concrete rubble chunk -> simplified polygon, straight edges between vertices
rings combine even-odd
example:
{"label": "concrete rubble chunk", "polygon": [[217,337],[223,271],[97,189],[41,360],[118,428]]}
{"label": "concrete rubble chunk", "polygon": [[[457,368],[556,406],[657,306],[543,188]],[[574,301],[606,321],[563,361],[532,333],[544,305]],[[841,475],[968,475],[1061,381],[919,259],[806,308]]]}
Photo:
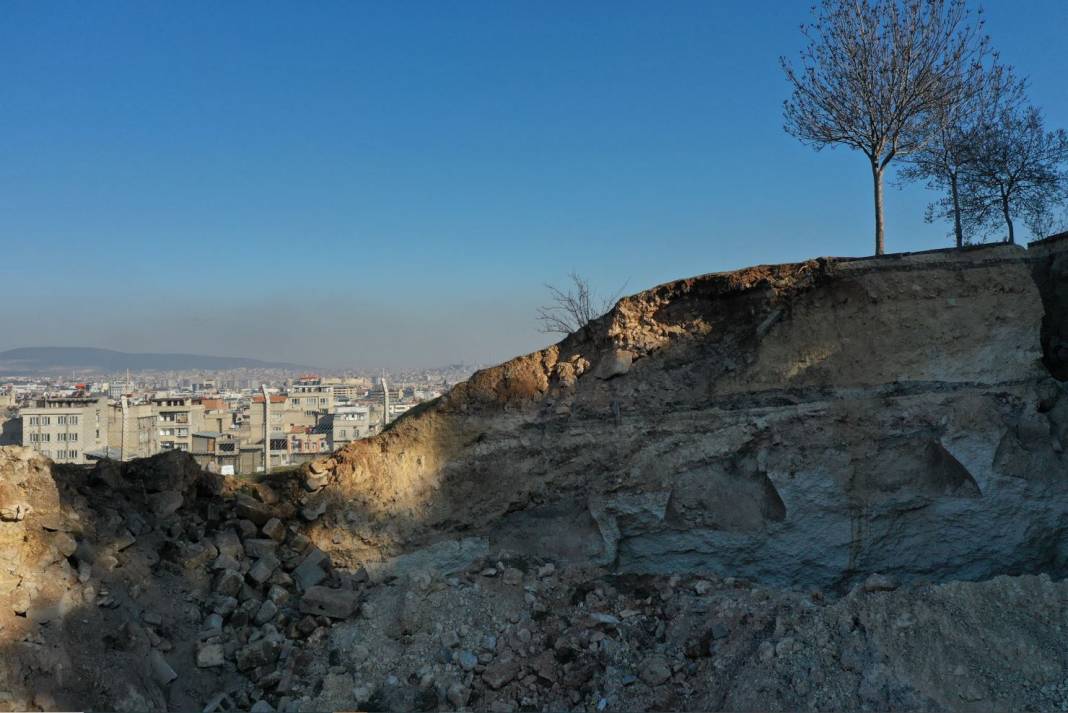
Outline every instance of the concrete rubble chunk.
{"label": "concrete rubble chunk", "polygon": [[254,618],[255,625],[262,625],[267,623],[274,619],[278,612],[278,606],[271,600],[267,598],[259,607]]}
{"label": "concrete rubble chunk", "polygon": [[215,545],[221,555],[226,555],[236,560],[244,557],[244,547],[238,535],[232,530],[226,529],[215,536]]}
{"label": "concrete rubble chunk", "polygon": [[231,569],[237,571],[241,570],[241,564],[233,557],[227,554],[219,554],[212,563],[212,569],[217,570],[222,570]]}
{"label": "concrete rubble chunk", "polygon": [[240,572],[230,569],[225,569],[216,578],[214,586],[214,591],[223,595],[232,597],[237,595],[241,590],[243,582],[243,578]]}
{"label": "concrete rubble chunk", "polygon": [[262,526],[262,532],[268,537],[276,543],[280,543],[284,541],[286,534],[286,530],[285,526],[281,520],[277,518],[272,518]]}
{"label": "concrete rubble chunk", "polygon": [[277,658],[281,647],[279,643],[272,639],[263,638],[238,650],[235,657],[238,670],[243,671],[249,671],[258,667],[273,664]]}
{"label": "concrete rubble chunk", "polygon": [[873,573],[865,580],[862,586],[863,591],[869,593],[874,592],[891,591],[897,589],[897,583],[892,577],[877,573]]}
{"label": "concrete rubble chunk", "polygon": [[173,490],[167,490],[161,492],[148,495],[148,501],[151,508],[157,517],[166,517],[176,512],[184,504],[184,498],[181,493]]}
{"label": "concrete rubble chunk", "polygon": [[244,518],[254,523],[257,527],[261,527],[275,515],[272,507],[248,495],[240,493],[235,498],[236,511],[239,517]]}
{"label": "concrete rubble chunk", "polygon": [[73,555],[77,548],[77,544],[74,538],[67,533],[62,532],[55,534],[54,541],[54,545],[62,556],[69,557]]}
{"label": "concrete rubble chunk", "polygon": [[258,559],[250,569],[247,576],[250,581],[254,582],[258,585],[263,585],[272,575],[279,565],[278,559],[269,554]]}
{"label": "concrete rubble chunk", "polygon": [[640,663],[639,676],[643,682],[650,686],[657,686],[666,682],[671,677],[671,668],[666,657],[658,654],[646,658]]}
{"label": "concrete rubble chunk", "polygon": [[491,688],[496,690],[501,688],[514,679],[518,672],[520,667],[519,662],[513,659],[506,658],[495,661],[486,667],[482,675],[482,679]]}
{"label": "concrete rubble chunk", "polygon": [[313,548],[293,571],[291,575],[301,589],[306,590],[324,580],[327,576],[326,569],[330,563],[328,555],[318,548]]}
{"label": "concrete rubble chunk", "polygon": [[633,352],[621,349],[614,349],[601,358],[594,370],[593,374],[596,378],[604,380],[627,374],[630,370],[633,362],[634,356]]}
{"label": "concrete rubble chunk", "polygon": [[178,674],[167,661],[159,650],[153,649],[149,655],[149,661],[151,669],[155,678],[161,685],[165,685],[169,684],[178,678]]}
{"label": "concrete rubble chunk", "polygon": [[244,549],[247,556],[253,558],[261,558],[267,556],[277,556],[278,544],[275,540],[268,538],[252,538],[244,540]]}
{"label": "concrete rubble chunk", "polygon": [[304,592],[300,602],[300,611],[309,614],[326,616],[335,619],[347,619],[355,612],[357,603],[357,595],[351,591],[335,589],[322,586],[313,586]]}
{"label": "concrete rubble chunk", "polygon": [[201,668],[209,668],[221,666],[225,664],[225,653],[222,644],[216,643],[205,644],[198,648],[196,656],[196,665]]}

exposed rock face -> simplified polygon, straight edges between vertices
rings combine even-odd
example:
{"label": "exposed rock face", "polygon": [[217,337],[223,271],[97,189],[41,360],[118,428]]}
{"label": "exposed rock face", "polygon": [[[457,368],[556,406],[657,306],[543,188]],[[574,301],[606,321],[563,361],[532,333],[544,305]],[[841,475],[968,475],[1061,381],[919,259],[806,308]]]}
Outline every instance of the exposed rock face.
{"label": "exposed rock face", "polygon": [[1035,255],[1006,246],[860,260],[820,260],[682,280],[622,300],[610,314],[557,345],[477,374],[434,404],[373,439],[353,443],[328,462],[334,504],[320,525],[337,542],[339,528],[356,536],[333,547],[335,558],[362,560],[376,548],[410,549],[462,533],[487,538],[491,548],[604,564],[620,572],[709,572],[747,576],[774,585],[846,587],[875,571],[893,571],[899,578],[970,579],[1063,567],[1068,516],[1068,475],[1063,450],[1068,398],[1042,365],[1042,328],[1063,318],[1046,314],[1034,271]]}

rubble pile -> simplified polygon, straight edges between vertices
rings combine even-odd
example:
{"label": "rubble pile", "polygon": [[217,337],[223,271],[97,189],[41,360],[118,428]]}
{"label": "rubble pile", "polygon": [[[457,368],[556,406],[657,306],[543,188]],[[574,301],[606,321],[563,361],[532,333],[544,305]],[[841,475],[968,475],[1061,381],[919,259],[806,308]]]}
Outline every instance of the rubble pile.
{"label": "rubble pile", "polygon": [[0,705],[12,709],[85,707],[126,710],[287,709],[302,695],[310,653],[334,621],[352,616],[367,574],[333,569],[329,556],[303,535],[296,506],[282,501],[267,483],[233,484],[198,468],[190,456],[176,452],[125,464],[103,462],[92,468],[56,466],[27,449],[0,449],[4,548],[4,612],[0,612],[5,662],[0,668]]}

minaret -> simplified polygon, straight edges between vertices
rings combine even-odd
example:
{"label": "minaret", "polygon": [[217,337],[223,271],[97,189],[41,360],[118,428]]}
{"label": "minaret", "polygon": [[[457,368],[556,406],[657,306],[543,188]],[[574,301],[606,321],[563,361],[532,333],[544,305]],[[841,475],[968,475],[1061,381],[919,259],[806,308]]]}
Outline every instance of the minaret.
{"label": "minaret", "polygon": [[383,388],[383,411],[382,430],[385,430],[389,422],[390,403],[389,392],[389,388],[384,372],[381,379]]}

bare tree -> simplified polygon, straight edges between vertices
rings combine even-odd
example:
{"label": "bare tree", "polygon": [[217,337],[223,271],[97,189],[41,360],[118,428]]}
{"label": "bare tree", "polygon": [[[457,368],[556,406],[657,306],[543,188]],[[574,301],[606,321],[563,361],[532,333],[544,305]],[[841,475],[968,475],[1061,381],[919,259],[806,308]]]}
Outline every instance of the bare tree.
{"label": "bare tree", "polygon": [[974,19],[964,0],[823,0],[814,10],[815,22],[801,27],[808,43],[796,68],[784,57],[780,63],[793,87],[792,97],[784,102],[785,131],[818,149],[839,144],[861,151],[869,160],[873,179],[875,214],[875,253],[884,254],[883,175],[892,159],[918,151],[930,139],[938,112],[961,102],[971,93],[973,78],[987,49],[987,39],[981,34],[982,20]]}
{"label": "bare tree", "polygon": [[1025,215],[1025,222],[1034,239],[1039,240],[1057,234],[1068,231],[1068,206],[1064,205],[1055,206],[1048,204],[1043,204],[1032,210]]}
{"label": "bare tree", "polygon": [[564,290],[550,284],[545,285],[550,294],[550,303],[538,308],[538,319],[541,323],[540,330],[544,333],[572,334],[584,328],[593,320],[607,313],[619,298],[626,286],[626,283],[612,295],[604,298],[598,298],[592,290],[587,279],[575,272],[570,272],[569,279],[571,284]]}
{"label": "bare tree", "polygon": [[974,155],[967,176],[967,204],[976,221],[984,225],[1004,224],[1007,229],[1007,242],[1015,243],[1014,217],[1033,218],[1044,214],[1065,197],[1068,186],[1068,135],[1064,130],[1046,131],[1041,113],[1036,107],[1006,106],[979,133],[973,146]]}
{"label": "bare tree", "polygon": [[979,137],[985,129],[1005,108],[1019,105],[1023,100],[1025,82],[1016,78],[1011,68],[995,62],[975,75],[974,90],[960,102],[937,107],[933,113],[933,133],[929,141],[914,154],[906,159],[907,165],[900,175],[904,180],[924,180],[930,189],[942,191],[943,197],[928,206],[926,217],[929,223],[939,218],[952,221],[956,246],[961,248],[965,243],[965,225],[973,225],[972,215],[965,213],[965,198],[962,186],[975,159],[975,148]]}

